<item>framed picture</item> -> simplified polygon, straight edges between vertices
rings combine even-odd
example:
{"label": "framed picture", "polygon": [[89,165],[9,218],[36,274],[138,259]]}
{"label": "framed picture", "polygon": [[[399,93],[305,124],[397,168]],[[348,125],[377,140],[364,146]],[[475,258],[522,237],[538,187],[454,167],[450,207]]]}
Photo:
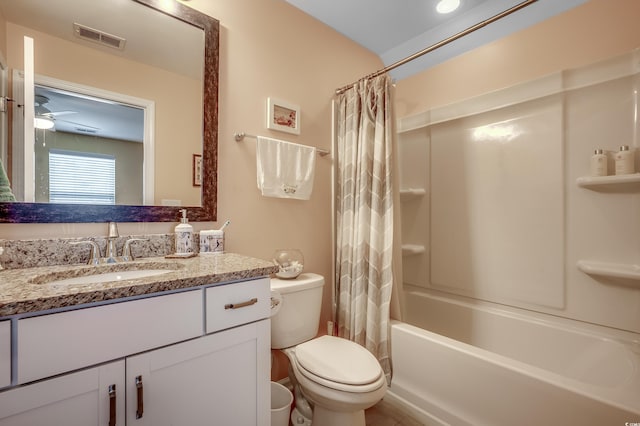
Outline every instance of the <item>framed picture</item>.
{"label": "framed picture", "polygon": [[192,167],[192,174],[193,178],[192,183],[193,186],[202,186],[202,154],[193,154]]}
{"label": "framed picture", "polygon": [[286,102],[269,97],[267,100],[267,128],[270,129],[295,134],[300,134],[300,107]]}

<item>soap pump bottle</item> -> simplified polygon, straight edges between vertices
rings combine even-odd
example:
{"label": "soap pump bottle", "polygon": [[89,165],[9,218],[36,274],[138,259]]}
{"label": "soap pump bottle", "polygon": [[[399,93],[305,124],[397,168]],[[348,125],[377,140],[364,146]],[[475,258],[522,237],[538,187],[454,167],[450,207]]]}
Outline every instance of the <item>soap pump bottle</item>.
{"label": "soap pump bottle", "polygon": [[193,236],[193,227],[188,222],[186,209],[181,209],[182,214],[181,223],[175,227],[175,240],[176,254],[184,255],[189,254],[193,252],[192,244]]}

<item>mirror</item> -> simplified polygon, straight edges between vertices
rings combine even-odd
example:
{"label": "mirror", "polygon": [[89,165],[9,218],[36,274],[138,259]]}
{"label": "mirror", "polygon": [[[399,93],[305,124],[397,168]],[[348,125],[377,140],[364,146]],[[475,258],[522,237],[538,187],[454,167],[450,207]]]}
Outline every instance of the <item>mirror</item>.
{"label": "mirror", "polygon": [[[16,202],[17,203],[0,203],[0,223],[98,222],[113,221],[127,222],[148,221],[178,221],[180,208],[188,208],[190,221],[216,221],[217,165],[217,125],[218,63],[219,24],[217,20],[183,5],[175,0],[109,0],[107,10],[116,12],[123,3],[131,3],[144,8],[149,13],[170,16],[175,21],[201,29],[204,35],[204,57],[201,61],[204,69],[199,73],[202,77],[202,91],[199,98],[201,102],[196,133],[202,137],[202,151],[198,161],[201,165],[200,176],[201,181],[200,194],[201,202],[197,205],[167,206],[119,205],[82,205]],[[191,167],[200,151],[190,149],[186,152],[180,152],[180,157],[187,157],[189,176],[178,176],[181,181],[188,180],[189,186],[195,186],[196,181],[192,182]],[[155,166],[156,184],[159,176],[175,179],[171,169]],[[177,56],[183,49],[177,46],[171,46],[171,63],[185,63]],[[177,132],[185,125],[183,121],[170,122],[171,129]],[[171,120],[161,120],[158,113],[154,131],[160,133],[163,128],[159,125]],[[181,142],[179,137],[171,136],[175,149],[180,146]],[[115,68],[112,72],[122,78],[127,76]],[[36,67],[36,75],[47,73]],[[165,34],[166,27],[153,32]],[[69,3],[69,0],[55,0],[61,4]],[[92,7],[98,4],[91,2]]]}

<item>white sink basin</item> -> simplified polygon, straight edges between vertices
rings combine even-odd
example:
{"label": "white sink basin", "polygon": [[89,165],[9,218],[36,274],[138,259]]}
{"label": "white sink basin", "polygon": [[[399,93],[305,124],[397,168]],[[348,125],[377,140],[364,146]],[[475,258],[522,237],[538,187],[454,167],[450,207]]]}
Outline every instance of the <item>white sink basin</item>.
{"label": "white sink basin", "polygon": [[47,282],[47,284],[54,285],[63,285],[86,284],[101,283],[128,280],[153,276],[173,272],[171,269],[148,269],[144,270],[132,270],[104,273],[57,280]]}
{"label": "white sink basin", "polygon": [[95,284],[131,280],[164,274],[173,272],[185,266],[177,263],[155,262],[145,262],[143,263],[121,263],[92,266],[88,266],[77,269],[47,273],[36,276],[29,281],[33,284],[62,285],[91,284]]}

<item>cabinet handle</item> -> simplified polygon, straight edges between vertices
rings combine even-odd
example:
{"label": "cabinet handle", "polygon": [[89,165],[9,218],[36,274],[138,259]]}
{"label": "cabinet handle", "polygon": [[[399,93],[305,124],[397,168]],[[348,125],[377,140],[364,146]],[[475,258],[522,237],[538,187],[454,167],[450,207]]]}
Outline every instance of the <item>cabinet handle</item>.
{"label": "cabinet handle", "polygon": [[237,309],[253,305],[257,303],[259,299],[255,298],[253,298],[249,300],[244,302],[238,303],[232,304],[234,303],[227,304],[224,306],[225,310],[232,309]]}
{"label": "cabinet handle", "polygon": [[138,376],[135,378],[135,382],[137,390],[137,400],[136,419],[139,419],[143,417],[143,413],[144,409],[143,404],[143,387],[142,376]]}
{"label": "cabinet handle", "polygon": [[109,401],[109,421],[108,426],[116,426],[116,384],[111,384],[108,389]]}

